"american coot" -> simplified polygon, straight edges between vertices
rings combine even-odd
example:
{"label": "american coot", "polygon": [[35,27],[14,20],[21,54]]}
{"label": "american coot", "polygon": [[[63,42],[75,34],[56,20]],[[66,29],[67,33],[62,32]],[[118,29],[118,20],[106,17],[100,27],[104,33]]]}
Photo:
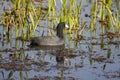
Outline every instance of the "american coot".
{"label": "american coot", "polygon": [[64,22],[60,22],[57,26],[56,31],[57,29],[57,33],[56,36],[45,36],[35,37],[31,38],[31,42],[30,45],[33,46],[59,46],[64,45],[64,38],[63,31],[65,27],[68,28],[68,24],[67,26]]}

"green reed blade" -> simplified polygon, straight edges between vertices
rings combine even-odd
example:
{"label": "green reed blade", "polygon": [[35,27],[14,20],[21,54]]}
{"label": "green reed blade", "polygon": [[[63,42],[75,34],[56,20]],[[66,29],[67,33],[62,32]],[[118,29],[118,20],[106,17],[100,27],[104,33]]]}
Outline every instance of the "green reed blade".
{"label": "green reed blade", "polygon": [[34,26],[35,22],[34,24],[34,19],[32,14],[33,13],[29,12],[30,19],[32,23],[32,26]]}
{"label": "green reed blade", "polygon": [[14,72],[12,71],[10,71],[8,75],[8,79],[10,79],[13,75]]}

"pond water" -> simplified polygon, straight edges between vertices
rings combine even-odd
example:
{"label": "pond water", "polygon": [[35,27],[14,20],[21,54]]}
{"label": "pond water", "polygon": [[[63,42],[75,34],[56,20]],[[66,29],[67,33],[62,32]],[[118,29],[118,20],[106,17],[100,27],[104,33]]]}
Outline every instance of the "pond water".
{"label": "pond water", "polygon": [[[13,35],[10,39],[10,41],[7,41],[6,37],[2,36],[3,30],[4,27],[1,24],[0,29],[0,56],[0,80],[120,80],[120,38],[111,38],[107,37],[112,33],[107,33],[103,35],[101,35],[101,31],[99,27],[100,23],[98,22],[96,26],[99,26],[96,30],[96,35],[91,36],[91,32],[88,32],[88,28],[90,23],[90,17],[85,17],[85,13],[86,14],[90,15],[90,10],[91,5],[88,0],[83,0],[83,7],[80,14],[82,19],[87,22],[87,27],[83,32],[84,39],[76,41],[75,39],[74,39],[70,41],[67,40],[67,36],[66,39],[65,48],[61,47],[61,48],[52,47],[54,48],[48,47],[42,47],[38,48],[38,47],[31,48],[27,46],[31,43],[27,41],[16,40],[14,33]],[[58,0],[57,5],[59,11],[59,9],[60,5]],[[36,31],[36,35],[37,37],[40,33]],[[41,21],[42,23],[41,23],[44,27],[44,21]],[[47,29],[45,29],[45,36],[47,33]],[[61,58],[60,61],[57,61],[57,58]],[[39,29],[39,26],[38,29],[42,31],[44,29]],[[70,46],[67,44],[70,43]],[[76,43],[76,46],[73,45]],[[13,28],[13,32],[15,32],[14,30]]]}

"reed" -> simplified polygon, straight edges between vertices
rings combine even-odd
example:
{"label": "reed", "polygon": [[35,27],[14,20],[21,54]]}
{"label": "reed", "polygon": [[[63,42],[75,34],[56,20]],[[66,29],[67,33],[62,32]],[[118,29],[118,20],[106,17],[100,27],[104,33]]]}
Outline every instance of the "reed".
{"label": "reed", "polygon": [[[100,30],[103,32],[101,33],[110,32],[108,31],[113,32],[119,32],[120,33],[119,15],[120,15],[119,12],[119,10],[116,5],[116,7],[113,8],[113,7],[112,4],[113,3],[112,0],[103,0],[101,1],[97,0],[93,0],[95,1],[91,1],[92,5],[91,10],[91,14],[90,18],[91,18],[90,24],[90,28],[89,31],[91,31],[96,30],[98,26],[96,26],[96,23],[99,23],[96,21],[99,21],[100,25]],[[113,10],[112,11],[112,7],[113,9]]]}
{"label": "reed", "polygon": [[97,7],[97,0],[94,1],[92,1],[91,16],[90,27],[91,32],[92,31],[95,30],[96,20]]}
{"label": "reed", "polygon": [[[32,2],[32,0],[11,0],[11,2],[13,6],[12,8],[11,6],[9,11],[5,11],[2,15],[4,17],[0,18],[3,19],[1,23],[3,23],[6,27],[7,32],[11,25],[13,25],[15,29],[15,31],[16,37],[21,36],[25,38],[29,38],[27,37],[31,35],[28,35],[28,33],[34,35],[34,33],[38,24],[40,20],[41,13],[41,9],[40,6],[36,8]],[[23,34],[20,34],[20,30],[21,32]]]}

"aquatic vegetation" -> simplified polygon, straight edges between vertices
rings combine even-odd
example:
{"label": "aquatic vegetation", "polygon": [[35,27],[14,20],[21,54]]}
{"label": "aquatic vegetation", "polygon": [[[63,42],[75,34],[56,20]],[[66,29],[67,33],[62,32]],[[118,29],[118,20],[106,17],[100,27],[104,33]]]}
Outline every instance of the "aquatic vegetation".
{"label": "aquatic vegetation", "polygon": [[[10,29],[12,25],[15,29],[15,31],[16,37],[21,36],[26,37],[27,39],[28,35],[29,35],[34,32],[40,20],[40,17],[42,12],[40,7],[35,8],[34,4],[29,0],[20,0],[14,1],[16,0],[10,0],[12,1],[8,3],[10,3],[14,6],[10,7],[10,6],[8,7],[11,9],[5,10],[4,11],[1,16],[2,16],[1,20],[3,21],[1,23],[5,25],[6,27],[6,31],[9,32],[9,27]],[[20,31],[22,32],[20,36]],[[4,4],[6,4],[5,2]]]}
{"label": "aquatic vegetation", "polygon": [[[117,11],[113,12],[111,8],[112,6],[112,0],[104,0],[100,1],[98,0],[94,0],[96,1],[92,1],[91,15],[90,30],[94,31],[92,30],[96,29],[97,25],[96,27],[97,21],[98,20],[99,21],[101,25],[101,29],[103,32],[103,33],[107,31],[112,30],[113,32],[117,32],[115,31],[119,32],[119,26],[118,21],[119,23],[119,17],[118,19],[119,14],[117,8],[115,10]],[[117,15],[114,14],[117,13]]]}
{"label": "aquatic vegetation", "polygon": [[[41,6],[43,6],[43,2],[42,1],[38,2],[38,6],[35,6],[35,1],[29,0],[18,0],[16,1],[12,0],[8,2],[11,3],[12,7],[10,6],[8,6],[8,9],[2,11],[5,11],[1,13],[1,18],[0,16],[1,22],[2,25],[3,23],[6,27],[6,30],[8,33],[12,25],[13,26],[14,26],[16,33],[16,37],[19,36],[23,35],[21,36],[28,38],[30,37],[28,36],[33,36],[36,30],[36,29],[41,21],[41,19],[46,19],[48,27],[49,28],[50,28],[51,24],[51,20],[52,21],[53,29],[56,24],[56,23],[61,22],[67,22],[70,27],[69,32],[71,32],[71,30],[77,27],[81,27],[80,24],[80,12],[82,8],[82,0],[78,1],[74,0],[60,0],[61,4],[60,10],[59,12],[61,13],[57,14],[57,10],[55,9],[57,5],[55,0],[48,0],[47,3],[46,2],[48,8],[46,9]],[[90,2],[92,2],[90,18],[91,18],[89,30],[90,28],[90,32],[91,31],[95,30],[97,26],[96,25],[98,19],[101,24],[101,28],[104,33],[106,29],[114,31],[117,30],[118,33],[119,31],[119,11],[116,7],[116,14],[115,16],[111,9],[112,3],[112,1],[110,0],[102,0],[104,1],[95,0],[93,1]],[[6,2],[5,1],[3,6],[5,6]],[[50,29],[49,30],[48,28],[48,32],[51,32]],[[21,35],[19,33],[21,32]],[[51,4],[52,2],[52,6]],[[43,10],[44,8],[44,12]],[[116,28],[118,29],[115,29]]]}

